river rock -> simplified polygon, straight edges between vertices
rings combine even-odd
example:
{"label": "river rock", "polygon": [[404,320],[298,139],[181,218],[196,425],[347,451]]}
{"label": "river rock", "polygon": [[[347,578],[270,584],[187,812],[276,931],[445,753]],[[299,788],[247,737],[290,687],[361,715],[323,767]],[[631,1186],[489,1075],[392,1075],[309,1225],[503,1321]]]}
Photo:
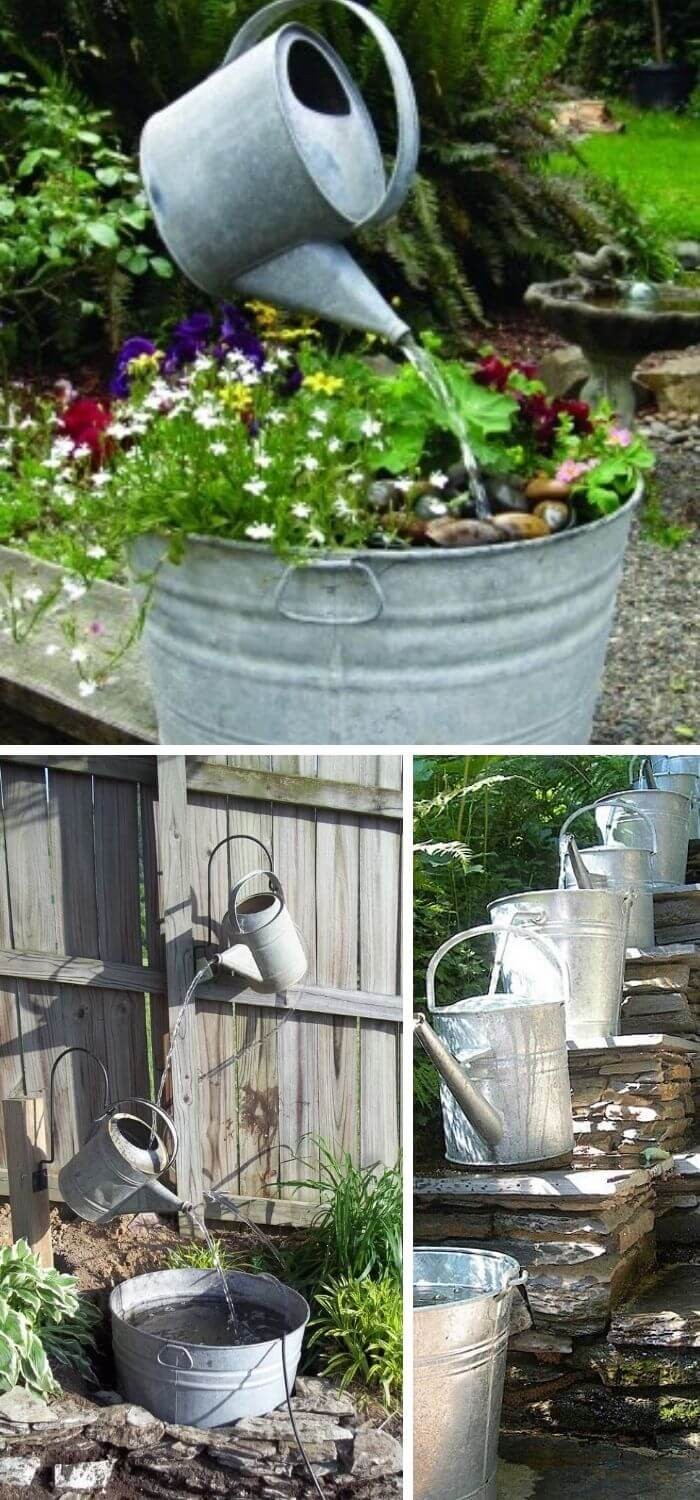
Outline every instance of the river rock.
{"label": "river rock", "polygon": [[546,475],[538,475],[530,481],[525,490],[526,497],[532,502],[538,502],[546,500],[567,500],[570,493],[570,486],[562,481]]}
{"label": "river rock", "polygon": [[72,1492],[92,1493],[106,1489],[117,1461],[111,1458],[83,1463],[71,1464],[57,1464],[54,1469],[54,1487],[60,1490]]}
{"label": "river rock", "polygon": [[91,1425],[90,1436],[92,1440],[102,1441],[119,1448],[130,1450],[154,1447],[161,1439],[165,1430],[163,1423],[142,1407],[130,1404],[113,1405],[101,1412],[97,1422]]}
{"label": "river rock", "polygon": [[574,515],[573,508],[566,501],[552,500],[539,501],[534,507],[533,515],[543,521],[551,532],[555,533],[569,528],[573,523]]}
{"label": "river rock", "polygon": [[493,517],[493,524],[508,540],[525,541],[550,535],[550,528],[542,517],[534,514],[523,514],[519,512],[507,512]]}
{"label": "river rock", "polygon": [[355,1475],[369,1475],[380,1472],[387,1476],[400,1473],[402,1466],[402,1453],[401,1446],[395,1438],[388,1433],[367,1426],[357,1433],[353,1448],[352,1471]]}
{"label": "river rock", "polygon": [[482,546],[506,540],[503,534],[494,522],[466,519],[456,519],[446,517],[427,523],[426,529],[427,537],[434,545],[447,548]]}

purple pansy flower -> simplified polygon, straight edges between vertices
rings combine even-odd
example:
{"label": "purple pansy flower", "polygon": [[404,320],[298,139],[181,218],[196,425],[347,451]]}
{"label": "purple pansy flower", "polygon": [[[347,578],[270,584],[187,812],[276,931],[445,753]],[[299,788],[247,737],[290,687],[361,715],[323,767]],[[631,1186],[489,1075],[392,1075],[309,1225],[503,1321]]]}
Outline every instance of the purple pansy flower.
{"label": "purple pansy flower", "polygon": [[265,352],[263,344],[253,331],[247,317],[231,304],[223,304],[219,341],[213,353],[224,351],[217,357],[223,357],[227,352],[236,351],[245,356],[257,369],[261,369],[265,360]]}
{"label": "purple pansy flower", "polygon": [[295,360],[293,363],[289,365],[280,384],[280,395],[285,396],[292,396],[300,389],[304,379],[302,370]]}
{"label": "purple pansy flower", "polygon": [[128,368],[131,361],[143,355],[152,355],[156,353],[156,345],[150,340],[141,336],[132,336],[124,342],[118,355],[114,373],[109,388],[112,395],[118,398],[127,398],[130,392],[130,380],[128,372]]}
{"label": "purple pansy flower", "polygon": [[196,357],[205,347],[211,337],[213,326],[212,316],[204,311],[192,314],[177,325],[173,331],[163,367],[164,373],[169,374],[175,373],[184,366],[193,362]]}

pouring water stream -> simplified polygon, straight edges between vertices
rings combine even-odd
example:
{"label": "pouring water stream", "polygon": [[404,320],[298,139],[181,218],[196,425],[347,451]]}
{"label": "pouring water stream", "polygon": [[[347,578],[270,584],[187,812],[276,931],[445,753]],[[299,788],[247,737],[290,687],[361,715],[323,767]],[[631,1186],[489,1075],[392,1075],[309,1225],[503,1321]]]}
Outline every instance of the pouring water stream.
{"label": "pouring water stream", "polygon": [[447,383],[436,362],[427,350],[415,340],[410,333],[401,339],[400,347],[406,358],[427,386],[431,393],[444,409],[451,428],[458,440],[470,494],[474,502],[477,516],[481,521],[491,518],[491,508],[486,490],[481,478],[479,466],[469,443],[466,427]]}

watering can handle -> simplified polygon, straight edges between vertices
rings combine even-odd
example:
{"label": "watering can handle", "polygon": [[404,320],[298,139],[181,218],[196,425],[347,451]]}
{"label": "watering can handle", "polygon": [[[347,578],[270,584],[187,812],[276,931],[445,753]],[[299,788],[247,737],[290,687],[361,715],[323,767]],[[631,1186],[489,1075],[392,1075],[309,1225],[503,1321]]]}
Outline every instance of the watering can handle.
{"label": "watering can handle", "polygon": [[[559,832],[559,847],[561,852],[565,837],[572,823],[579,817],[589,812],[594,812],[601,802],[607,799],[599,799],[599,802],[582,806],[567,817]],[[626,803],[625,806],[636,816],[644,822],[652,838],[652,844],[651,853],[656,854],[656,835],[654,826],[648,815],[631,803]],[[634,760],[630,765],[634,765]]]}
{"label": "watering can handle", "polygon": [[[631,784],[636,779],[641,779],[649,789],[658,790],[658,786],[649,756],[636,756],[631,759],[628,772]],[[637,771],[637,764],[639,761],[639,768]]]}
{"label": "watering can handle", "polygon": [[[657,838],[654,824],[647,814],[630,800],[626,800],[624,792],[622,793],[613,793],[601,798],[589,808],[594,811],[601,805],[613,804],[621,807],[634,817],[642,821],[646,826],[651,835],[652,841],[651,854],[657,854]],[[561,831],[562,835],[567,825],[565,824]],[[582,812],[590,809],[581,809]]]}
{"label": "watering can handle", "polygon": [[177,1132],[173,1122],[164,1110],[150,1101],[137,1096],[131,1096],[124,1099],[118,1100],[110,1104],[106,1114],[111,1115],[115,1113],[123,1106],[136,1104],[141,1105],[150,1110],[153,1117],[157,1116],[162,1121],[171,1136],[171,1149],[167,1160],[162,1170],[164,1173],[172,1165],[177,1155],[179,1144]]}
{"label": "watering can handle", "polygon": [[[380,48],[392,83],[397,115],[397,146],[393,171],[384,197],[378,208],[363,221],[361,226],[383,223],[396,213],[406,197],[416,170],[420,141],[418,113],[412,81],[402,53],[392,34],[378,16],[353,0],[335,0],[360,19],[374,36]],[[246,22],[233,39],[223,61],[223,66],[234,61],[259,42],[274,22],[288,13],[299,8],[300,0],[272,0]]]}
{"label": "watering can handle", "polygon": [[[502,928],[496,927],[489,923],[462,931],[446,941],[433,955],[430,961],[426,975],[426,994],[428,1011],[433,1014],[438,1008],[435,1001],[435,976],[438,965],[446,954],[459,943],[479,935],[488,935],[495,939],[502,939],[501,949],[504,948],[512,927]],[[531,941],[550,958],[554,958],[564,982],[565,990],[565,1004],[570,1005],[571,990],[569,968],[551,941],[532,932],[530,924],[522,929],[522,935]]]}
{"label": "watering can handle", "polygon": [[253,870],[241,878],[231,890],[229,901],[229,914],[235,925],[237,918],[237,905],[239,894],[243,887],[256,878],[264,878],[268,880],[270,890],[279,898],[282,904],[286,905],[283,887],[274,871]]}

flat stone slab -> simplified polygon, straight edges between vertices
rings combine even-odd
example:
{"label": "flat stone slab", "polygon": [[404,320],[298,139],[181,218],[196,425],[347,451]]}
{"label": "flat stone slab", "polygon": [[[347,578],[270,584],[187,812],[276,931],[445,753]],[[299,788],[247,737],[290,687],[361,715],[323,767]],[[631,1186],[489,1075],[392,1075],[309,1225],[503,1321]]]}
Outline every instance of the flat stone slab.
{"label": "flat stone slab", "polygon": [[[507,1208],[542,1208],[546,1203],[553,1207],[582,1208],[595,1205],[604,1198],[621,1198],[644,1190],[649,1185],[650,1175],[647,1169],[556,1171],[536,1175],[524,1174],[484,1174],[456,1173],[442,1177],[420,1177],[415,1179],[414,1190],[417,1199],[432,1201],[481,1203],[486,1207]],[[670,1161],[667,1170],[673,1170]]]}
{"label": "flat stone slab", "polygon": [[661,1268],[642,1287],[639,1293],[614,1315],[609,1335],[612,1344],[645,1344],[654,1347],[700,1348],[700,1300],[698,1284],[698,1267],[693,1263],[684,1263]]}
{"label": "flat stone slab", "polygon": [[585,1057],[591,1053],[613,1051],[619,1049],[632,1049],[636,1051],[659,1051],[700,1052],[700,1043],[689,1038],[653,1032],[590,1038],[584,1046],[570,1040],[566,1041],[569,1054]]}
{"label": "flat stone slab", "polygon": [[686,1500],[696,1500],[700,1493],[700,1469],[696,1455],[661,1454],[649,1449],[624,1447],[609,1440],[599,1442],[552,1436],[502,1435],[499,1447],[498,1500],[652,1500],[675,1500],[679,1494]]}

